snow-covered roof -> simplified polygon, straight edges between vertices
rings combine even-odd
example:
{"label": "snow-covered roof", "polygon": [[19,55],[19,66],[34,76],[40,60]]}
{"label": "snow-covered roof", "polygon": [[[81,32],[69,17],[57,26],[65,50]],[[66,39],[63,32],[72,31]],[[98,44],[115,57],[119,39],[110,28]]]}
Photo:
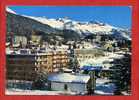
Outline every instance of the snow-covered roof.
{"label": "snow-covered roof", "polygon": [[6,46],[9,46],[10,44],[10,42],[6,42]]}
{"label": "snow-covered roof", "polygon": [[13,47],[19,47],[21,45],[17,43],[18,44],[13,44]]}
{"label": "snow-covered roof", "polygon": [[66,82],[71,83],[73,82],[74,83],[87,83],[89,81],[90,77],[89,75],[79,74],[75,75],[77,74],[65,73],[56,73],[48,75],[48,79],[49,81],[58,82],[65,82],[68,83]]}
{"label": "snow-covered roof", "polygon": [[96,48],[91,49],[93,48],[89,49],[75,49],[75,53],[80,54],[102,54],[102,56],[104,52],[100,49]]}
{"label": "snow-covered roof", "polygon": [[63,71],[68,72],[72,72],[72,69],[64,68],[63,67]]}
{"label": "snow-covered roof", "polygon": [[10,54],[14,52],[14,51],[9,48],[6,48],[6,54]]}

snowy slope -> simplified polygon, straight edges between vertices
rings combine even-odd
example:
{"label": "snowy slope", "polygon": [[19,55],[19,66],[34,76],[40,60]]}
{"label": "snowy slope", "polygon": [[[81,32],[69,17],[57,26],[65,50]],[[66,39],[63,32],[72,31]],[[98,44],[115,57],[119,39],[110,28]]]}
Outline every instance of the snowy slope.
{"label": "snowy slope", "polygon": [[117,33],[121,33],[117,36],[119,37],[120,36],[125,38],[129,40],[131,40],[131,37],[129,33],[131,33],[128,30],[115,27],[108,24],[98,22],[98,21],[82,22],[76,21],[66,18],[53,19],[49,19],[45,17],[36,17],[26,16],[28,17],[38,21],[44,24],[47,24],[54,28],[61,30],[65,29],[72,30],[76,32],[81,36],[85,36],[84,35],[86,36],[92,34],[114,34],[115,36],[115,31],[112,30],[117,30]]}
{"label": "snowy slope", "polygon": [[94,34],[98,32],[103,32],[107,34],[111,31],[114,27],[111,26],[106,24],[106,25],[101,24],[97,23],[82,22],[71,20],[66,18],[52,19],[48,19],[44,17],[29,17],[36,20],[42,23],[47,24],[53,27],[53,28],[62,29],[66,29],[73,30],[79,33],[83,33],[81,32],[88,33],[94,33]]}

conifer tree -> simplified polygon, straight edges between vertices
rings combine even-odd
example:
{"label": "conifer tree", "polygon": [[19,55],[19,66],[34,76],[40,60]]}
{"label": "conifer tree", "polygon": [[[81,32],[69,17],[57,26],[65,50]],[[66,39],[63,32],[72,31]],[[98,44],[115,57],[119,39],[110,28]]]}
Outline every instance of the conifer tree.
{"label": "conifer tree", "polygon": [[113,66],[111,67],[112,71],[112,73],[110,79],[112,79],[112,82],[116,85],[115,94],[116,95],[120,95],[122,91],[126,91],[128,92],[130,91],[131,83],[131,55],[129,54],[125,54],[123,55],[125,56],[120,59],[116,59],[112,62]]}

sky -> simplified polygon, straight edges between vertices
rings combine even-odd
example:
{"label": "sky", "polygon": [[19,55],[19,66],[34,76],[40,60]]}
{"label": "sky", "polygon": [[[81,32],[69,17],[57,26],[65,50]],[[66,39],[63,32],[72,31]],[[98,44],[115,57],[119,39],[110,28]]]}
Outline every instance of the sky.
{"label": "sky", "polygon": [[73,20],[81,21],[84,22],[93,21],[97,21],[105,23],[107,23],[116,27],[129,28],[131,28],[132,14],[132,8],[128,6],[10,6],[9,8],[16,12],[18,14],[23,15],[34,16],[41,17],[54,18],[54,19],[67,17]]}

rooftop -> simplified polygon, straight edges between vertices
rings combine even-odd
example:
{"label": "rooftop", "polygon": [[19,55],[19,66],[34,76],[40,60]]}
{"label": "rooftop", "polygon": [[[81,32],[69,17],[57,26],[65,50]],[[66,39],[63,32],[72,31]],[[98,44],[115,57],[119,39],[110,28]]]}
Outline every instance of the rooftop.
{"label": "rooftop", "polygon": [[57,82],[61,82],[72,83],[70,82],[79,83],[87,83],[89,81],[90,77],[89,75],[79,74],[63,73],[54,73],[49,75],[48,76],[48,80],[50,81]]}
{"label": "rooftop", "polygon": [[104,53],[101,49],[97,48],[92,48],[94,49],[76,49],[75,51],[76,53],[87,54],[99,54],[103,55]]}

